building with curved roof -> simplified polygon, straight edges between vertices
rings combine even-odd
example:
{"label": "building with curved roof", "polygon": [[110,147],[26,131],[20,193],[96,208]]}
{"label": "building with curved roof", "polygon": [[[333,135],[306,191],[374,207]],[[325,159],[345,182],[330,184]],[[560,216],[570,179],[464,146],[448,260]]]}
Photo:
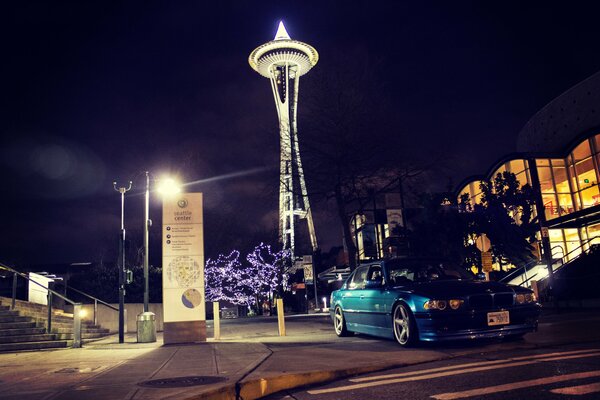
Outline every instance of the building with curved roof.
{"label": "building with curved roof", "polygon": [[539,198],[537,204],[541,205],[537,210],[542,226],[548,228],[552,258],[572,259],[595,243],[600,243],[600,192],[598,183],[600,176],[600,73],[596,73],[559,96],[534,115],[521,130],[518,140],[518,153],[508,155],[495,162],[485,174],[467,178],[458,188],[457,195],[468,194],[474,204],[482,199],[478,183],[505,171],[514,173],[522,185],[528,184],[537,189]]}

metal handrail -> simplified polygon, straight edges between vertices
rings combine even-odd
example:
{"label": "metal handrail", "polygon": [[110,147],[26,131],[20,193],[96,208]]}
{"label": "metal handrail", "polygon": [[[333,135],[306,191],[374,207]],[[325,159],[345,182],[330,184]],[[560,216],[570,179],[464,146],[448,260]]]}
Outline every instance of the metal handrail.
{"label": "metal handrail", "polygon": [[16,303],[17,277],[21,277],[41,287],[46,290],[48,299],[47,304],[48,309],[47,320],[46,333],[50,334],[52,327],[52,296],[56,296],[73,305],[73,328],[74,336],[72,348],[81,348],[81,308],[82,304],[74,301],[32,279],[26,274],[20,272],[0,262],[0,268],[9,271],[13,273],[12,301],[11,308],[14,311]]}
{"label": "metal handrail", "polygon": [[100,303],[109,308],[115,311],[119,311],[119,309],[102,300],[95,297],[84,292],[74,288],[70,286],[64,285],[66,289],[71,290],[90,299],[94,301],[94,313],[93,315],[94,325],[97,325],[98,303]]}
{"label": "metal handrail", "polygon": [[592,241],[598,239],[600,239],[600,236],[594,236],[593,238],[587,239],[581,243],[581,245],[570,251],[563,256],[561,260],[562,264],[556,268],[553,272],[558,270],[568,263],[573,261],[580,257],[580,256],[585,253],[582,251],[576,256],[573,259],[569,260],[567,258],[570,254],[579,250],[582,250],[582,247]]}
{"label": "metal handrail", "polygon": [[522,266],[515,269],[505,276],[500,279],[499,278],[499,282],[509,281],[519,274],[526,273],[529,267],[533,267],[539,263],[539,260],[535,259],[528,262]]}
{"label": "metal handrail", "polygon": [[[576,248],[565,254],[563,250],[563,255],[560,259],[561,265],[554,270],[553,268],[553,272],[558,270],[563,267],[566,263],[565,261],[570,254],[578,250],[581,250],[583,246],[589,243],[594,240],[600,239],[600,236],[595,236],[585,240]],[[539,262],[537,259],[532,261],[525,264],[524,266],[517,268],[507,275],[499,280],[501,282],[507,281],[513,278],[524,271],[526,273],[528,267],[532,264],[536,264]],[[567,262],[570,262],[574,260],[579,257],[583,253],[581,253],[572,260],[568,260]],[[525,280],[529,281],[531,278]],[[554,258],[553,263],[554,265]]]}

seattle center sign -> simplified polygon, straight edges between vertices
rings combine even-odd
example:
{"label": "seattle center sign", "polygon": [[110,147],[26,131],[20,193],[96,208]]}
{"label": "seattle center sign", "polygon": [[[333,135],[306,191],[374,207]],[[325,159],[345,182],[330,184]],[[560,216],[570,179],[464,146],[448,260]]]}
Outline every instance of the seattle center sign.
{"label": "seattle center sign", "polygon": [[164,327],[164,344],[186,343],[206,341],[206,319],[204,281],[203,215],[202,193],[185,193],[163,201],[163,305]]}

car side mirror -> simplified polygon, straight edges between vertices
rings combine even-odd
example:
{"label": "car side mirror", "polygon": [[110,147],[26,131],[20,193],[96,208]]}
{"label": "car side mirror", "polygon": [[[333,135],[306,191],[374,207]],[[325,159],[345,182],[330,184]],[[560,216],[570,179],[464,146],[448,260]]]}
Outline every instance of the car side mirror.
{"label": "car side mirror", "polygon": [[376,277],[374,278],[366,281],[365,289],[374,289],[381,288],[383,285],[383,278],[381,277]]}

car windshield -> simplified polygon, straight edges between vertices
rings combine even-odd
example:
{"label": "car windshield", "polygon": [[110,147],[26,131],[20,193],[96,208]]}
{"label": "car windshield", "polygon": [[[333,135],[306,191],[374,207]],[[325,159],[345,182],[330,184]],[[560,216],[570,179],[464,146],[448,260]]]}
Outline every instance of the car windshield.
{"label": "car windshield", "polygon": [[392,261],[387,263],[388,273],[389,278],[392,285],[401,285],[413,282],[428,282],[442,280],[474,280],[474,274],[454,264],[442,261],[426,261],[420,260],[416,261],[402,260],[397,262]]}

